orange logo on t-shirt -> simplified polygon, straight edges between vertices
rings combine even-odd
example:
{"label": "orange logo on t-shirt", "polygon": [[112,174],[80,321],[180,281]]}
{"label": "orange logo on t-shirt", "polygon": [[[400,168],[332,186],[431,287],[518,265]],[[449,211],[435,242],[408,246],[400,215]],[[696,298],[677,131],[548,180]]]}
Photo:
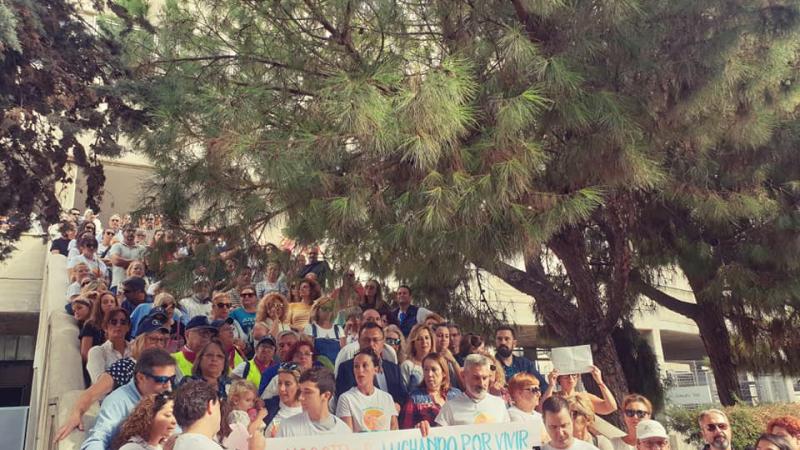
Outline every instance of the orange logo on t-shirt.
{"label": "orange logo on t-shirt", "polygon": [[474,423],[477,424],[494,423],[494,420],[492,416],[484,413],[479,413],[475,416]]}
{"label": "orange logo on t-shirt", "polygon": [[369,408],[364,411],[363,416],[363,423],[368,430],[373,431],[379,431],[383,429],[384,413],[381,409],[375,408]]}

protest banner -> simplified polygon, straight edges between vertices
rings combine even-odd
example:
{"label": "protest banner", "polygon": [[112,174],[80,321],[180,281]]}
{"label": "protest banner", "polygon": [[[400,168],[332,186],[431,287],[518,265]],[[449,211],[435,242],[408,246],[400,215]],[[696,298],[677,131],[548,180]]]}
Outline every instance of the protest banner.
{"label": "protest banner", "polygon": [[560,375],[589,373],[593,364],[593,360],[590,345],[579,345],[581,346],[561,347],[556,347],[551,350],[551,359],[554,370],[557,370]]}
{"label": "protest banner", "polygon": [[379,432],[297,437],[267,439],[267,450],[529,450],[534,446],[541,445],[541,429],[535,429],[532,423],[512,422],[510,423],[470,425],[431,428],[429,435],[423,438],[418,429]]}

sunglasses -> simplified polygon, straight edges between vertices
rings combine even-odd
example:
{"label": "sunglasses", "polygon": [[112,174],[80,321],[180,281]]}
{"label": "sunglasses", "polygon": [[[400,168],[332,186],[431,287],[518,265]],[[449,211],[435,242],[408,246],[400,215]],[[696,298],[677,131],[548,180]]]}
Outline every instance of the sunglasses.
{"label": "sunglasses", "polygon": [[218,303],[213,306],[215,306],[219,308],[224,308],[228,309],[233,307],[232,303]]}
{"label": "sunglasses", "polygon": [[529,391],[534,394],[542,393],[541,392],[541,388],[538,386],[532,386],[530,387],[523,390],[525,390]]}
{"label": "sunglasses", "polygon": [[640,419],[647,417],[650,415],[650,411],[638,410],[626,409],[624,412],[627,417],[631,418],[636,417]]}
{"label": "sunglasses", "polygon": [[283,362],[285,363],[281,363],[279,367],[279,371],[299,371],[300,369],[298,364],[294,362]]}
{"label": "sunglasses", "polygon": [[173,374],[173,376],[157,376],[147,372],[142,371],[141,373],[155,382],[159,384],[166,384],[168,383],[173,384],[176,378]]}
{"label": "sunglasses", "polygon": [[705,425],[706,430],[710,432],[716,432],[718,428],[720,431],[724,431],[728,429],[729,425],[725,423],[710,423]]}
{"label": "sunglasses", "polygon": [[111,319],[109,320],[109,324],[113,326],[122,325],[128,325],[129,323],[128,319],[123,319]]}
{"label": "sunglasses", "polygon": [[91,280],[83,282],[79,285],[82,287],[84,287],[91,283]]}
{"label": "sunglasses", "polygon": [[241,293],[240,296],[243,297],[255,297],[256,295],[256,294],[251,292],[247,292],[245,293]]}
{"label": "sunglasses", "polygon": [[400,338],[385,338],[385,342],[390,345],[400,345],[401,341]]}

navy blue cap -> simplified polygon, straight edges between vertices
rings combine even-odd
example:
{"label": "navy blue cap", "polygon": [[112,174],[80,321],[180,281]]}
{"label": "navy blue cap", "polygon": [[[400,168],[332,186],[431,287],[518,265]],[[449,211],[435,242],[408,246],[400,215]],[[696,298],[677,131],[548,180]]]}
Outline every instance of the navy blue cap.
{"label": "navy blue cap", "polygon": [[274,348],[277,348],[275,340],[272,336],[267,335],[259,340],[258,341],[256,345],[256,348],[261,346],[264,345],[270,345]]}
{"label": "navy blue cap", "polygon": [[194,329],[207,329],[217,331],[217,327],[213,326],[209,321],[207,316],[203,315],[199,315],[191,318],[184,329],[187,331]]}
{"label": "navy blue cap", "polygon": [[143,334],[149,333],[155,331],[160,330],[164,333],[169,333],[170,330],[165,326],[165,322],[156,317],[148,315],[141,319],[138,325],[137,330],[137,337]]}
{"label": "navy blue cap", "polygon": [[167,312],[164,308],[159,306],[160,307],[154,307],[150,310],[146,316],[147,317],[159,318],[165,323],[169,320],[169,316]]}
{"label": "navy blue cap", "polygon": [[211,322],[211,326],[217,329],[218,329],[224,324],[233,324],[234,321],[235,320],[229,317],[228,318],[223,320],[224,319],[213,320],[215,321]]}

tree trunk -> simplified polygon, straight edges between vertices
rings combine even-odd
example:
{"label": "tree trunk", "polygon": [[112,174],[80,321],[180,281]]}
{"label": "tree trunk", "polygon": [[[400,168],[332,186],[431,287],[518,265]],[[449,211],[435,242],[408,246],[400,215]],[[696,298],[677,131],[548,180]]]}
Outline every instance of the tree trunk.
{"label": "tree trunk", "polygon": [[740,395],[737,372],[733,357],[733,351],[729,334],[721,308],[714,300],[703,300],[702,296],[697,298],[699,306],[695,321],[698,326],[705,349],[709,357],[720,402],[723,406],[731,406],[735,404]]}
{"label": "tree trunk", "polygon": [[[593,356],[593,363],[601,370],[603,380],[614,396],[619,407],[623,398],[629,391],[627,382],[611,335],[608,335],[599,342],[592,344]],[[590,374],[583,374],[582,380],[587,389],[596,395],[602,397],[601,392],[592,378]],[[621,416],[617,412],[604,416],[607,420],[624,429]]]}
{"label": "tree trunk", "polygon": [[701,280],[694,278],[689,278],[690,284],[695,295],[696,304],[685,302],[677,299],[644,282],[638,273],[633,273],[631,279],[633,285],[642,294],[653,300],[663,307],[667,308],[692,320],[696,323],[707,354],[709,358],[720,402],[724,406],[734,405],[739,394],[739,386],[736,365],[733,358],[733,351],[729,334],[721,307],[713,298],[700,294],[703,290]]}

